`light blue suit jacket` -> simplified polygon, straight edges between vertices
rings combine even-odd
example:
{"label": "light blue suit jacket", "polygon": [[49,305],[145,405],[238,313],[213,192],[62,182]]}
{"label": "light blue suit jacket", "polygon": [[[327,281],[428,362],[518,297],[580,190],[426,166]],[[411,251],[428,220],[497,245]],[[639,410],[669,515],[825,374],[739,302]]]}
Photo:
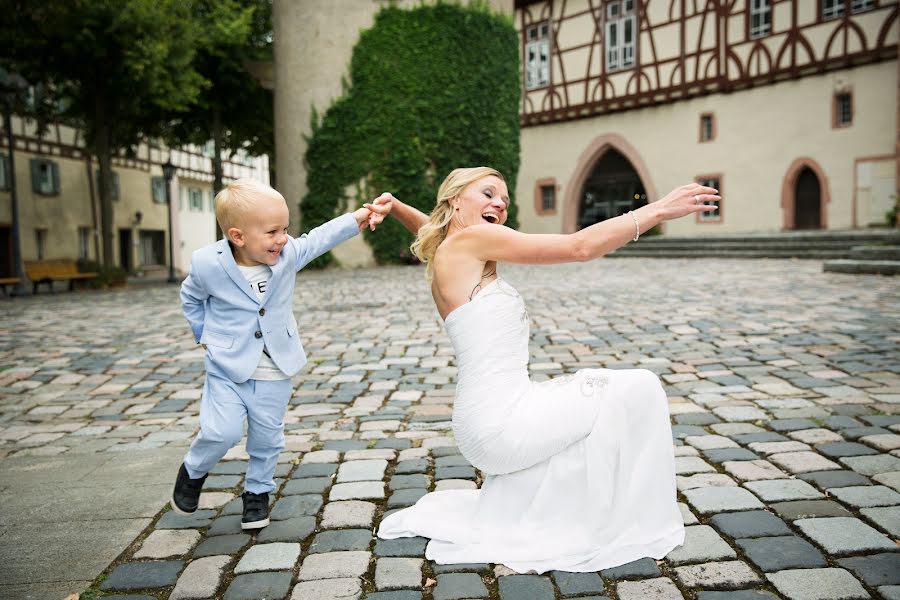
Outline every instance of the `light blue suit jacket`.
{"label": "light blue suit jacket", "polygon": [[241,383],[249,379],[259,363],[264,346],[278,368],[291,377],[308,362],[299,337],[292,307],[296,273],[311,261],[359,232],[356,219],[348,213],[324,224],[297,238],[290,238],[274,266],[262,302],[258,298],[238,268],[227,240],[223,239],[193,252],[189,276],[183,281],[181,288],[182,307],[197,342],[207,345],[207,359],[231,381]]}

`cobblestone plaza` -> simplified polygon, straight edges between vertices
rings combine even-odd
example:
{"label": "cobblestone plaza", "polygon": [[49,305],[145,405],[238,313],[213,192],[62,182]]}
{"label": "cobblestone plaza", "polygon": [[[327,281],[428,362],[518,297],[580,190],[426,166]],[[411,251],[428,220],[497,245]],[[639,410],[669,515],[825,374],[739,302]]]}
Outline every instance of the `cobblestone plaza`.
{"label": "cobblestone plaza", "polygon": [[[143,530],[123,541],[121,555],[96,573],[91,597],[154,598],[444,600],[468,598],[613,600],[674,599],[722,600],[900,598],[900,296],[896,278],[825,274],[819,261],[609,259],[584,264],[547,267],[504,266],[500,273],[523,294],[531,320],[531,377],[541,379],[589,367],[650,369],[661,377],[669,398],[675,447],[678,493],[686,528],[686,543],[661,561],[647,559],[598,573],[518,575],[494,564],[437,565],[424,558],[426,539],[377,540],[372,533],[386,512],[410,505],[429,490],[477,486],[482,476],[457,452],[450,425],[455,374],[453,355],[419,267],[299,273],[295,311],[310,364],[294,381],[295,390],[286,419],[286,448],[277,471],[271,525],[252,535],[240,532],[240,500],[247,455],[239,445],[209,475],[197,514],[181,518],[159,502],[150,507]],[[22,463],[37,471],[44,462],[72,458],[89,463],[122,454],[167,457],[161,481],[174,481],[181,454],[197,430],[203,359],[181,314],[177,286],[48,295],[0,302],[0,472]],[[30,516],[6,510],[0,530],[4,545],[13,543],[17,522]],[[0,481],[0,505],[14,500],[18,485]],[[122,487],[136,485],[125,470],[119,476]],[[12,581],[14,567],[7,566],[0,578]]]}

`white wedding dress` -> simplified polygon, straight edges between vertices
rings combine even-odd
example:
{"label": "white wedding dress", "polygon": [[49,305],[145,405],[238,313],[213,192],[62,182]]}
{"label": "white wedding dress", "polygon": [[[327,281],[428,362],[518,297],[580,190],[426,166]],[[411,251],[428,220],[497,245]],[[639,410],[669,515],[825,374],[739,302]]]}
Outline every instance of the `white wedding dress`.
{"label": "white wedding dress", "polygon": [[528,375],[529,320],[523,301],[513,287],[497,278],[468,303],[449,313],[444,325],[455,349],[458,365],[458,381],[452,420],[455,438],[462,455],[485,475],[479,490],[447,490],[428,493],[413,506],[384,517],[377,534],[384,539],[419,536],[430,538],[425,557],[440,564],[465,563],[501,563],[519,573],[555,570],[586,572],[609,568],[645,557],[661,558],[684,541],[684,529],[676,498],[673,445],[666,397],[657,377],[648,370],[586,369],[544,382],[530,382]]}

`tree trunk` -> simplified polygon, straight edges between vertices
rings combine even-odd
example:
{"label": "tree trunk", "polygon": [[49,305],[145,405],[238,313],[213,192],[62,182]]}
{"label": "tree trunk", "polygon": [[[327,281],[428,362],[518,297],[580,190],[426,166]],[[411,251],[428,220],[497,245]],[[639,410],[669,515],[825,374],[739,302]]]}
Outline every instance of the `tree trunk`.
{"label": "tree trunk", "polygon": [[[223,187],[223,168],[221,156],[223,131],[220,108],[217,106],[213,106],[213,115],[212,132],[214,145],[213,168],[214,172],[213,191],[214,195],[218,193]],[[222,232],[216,219],[215,226],[215,240],[222,238]]]}
{"label": "tree trunk", "polygon": [[95,146],[99,164],[99,182],[98,189],[100,201],[102,247],[103,251],[103,264],[107,267],[114,266],[113,243],[113,221],[111,165],[110,128],[106,120],[105,100],[101,97],[95,102],[96,116]]}

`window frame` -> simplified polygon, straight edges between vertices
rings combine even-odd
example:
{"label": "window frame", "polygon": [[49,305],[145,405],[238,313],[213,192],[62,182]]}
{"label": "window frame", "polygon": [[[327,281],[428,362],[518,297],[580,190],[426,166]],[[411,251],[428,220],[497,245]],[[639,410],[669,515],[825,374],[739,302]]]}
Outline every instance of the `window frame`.
{"label": "window frame", "polygon": [[[37,157],[30,159],[29,163],[31,171],[32,187],[32,191],[36,194],[49,197],[61,195],[61,188],[59,170],[59,166],[57,162],[49,159]],[[46,173],[49,173],[49,190],[45,189],[43,185],[46,181],[46,178],[39,182],[37,178],[40,170],[45,166],[47,167]]]}
{"label": "window frame", "polygon": [[[559,200],[559,195],[560,187],[554,177],[545,177],[536,180],[534,186],[534,203],[535,213],[539,216],[552,216],[558,214]],[[552,188],[553,192],[553,198],[554,202],[552,208],[544,208],[544,198],[543,193],[546,188]]]}
{"label": "window frame", "polygon": [[[167,204],[166,191],[166,182],[164,177],[160,176],[152,176],[150,181],[151,187],[151,199],[154,204],[160,204],[164,205]],[[161,187],[161,196],[157,193],[160,192]]]}
{"label": "window frame", "polygon": [[[773,13],[771,0],[758,0],[759,2],[764,3],[764,6],[759,8],[754,7],[754,4],[757,0],[747,0],[747,40],[758,40],[773,34]],[[765,31],[754,31],[753,18],[755,14],[761,14],[765,23]]]}
{"label": "window frame", "polygon": [[204,212],[204,196],[202,188],[190,187],[188,189],[188,208],[189,212]]}
{"label": "window frame", "polygon": [[[708,143],[716,140],[717,134],[717,125],[715,117],[715,113],[711,112],[700,113],[700,115],[698,139],[699,143]],[[704,137],[704,119],[709,117],[710,123],[710,133],[709,137]]]}
{"label": "window frame", "polygon": [[[859,14],[877,8],[878,4],[877,0],[849,0],[850,4],[849,9],[849,14]],[[865,5],[857,7],[853,5],[857,3],[865,3]]]}
{"label": "window frame", "polygon": [[[832,129],[842,129],[852,127],[854,120],[854,106],[852,90],[843,90],[834,92],[832,99]],[[845,97],[848,99],[849,107],[849,120],[845,122],[840,121],[842,112],[841,107],[841,99]]]}
{"label": "window frame", "polygon": [[[638,48],[638,30],[639,24],[636,18],[639,12],[638,0],[610,0],[605,6],[603,13],[604,27],[604,38],[602,47],[604,68],[606,73],[623,72],[636,67],[638,62],[637,58]],[[631,44],[626,44],[624,40],[627,21],[631,26]],[[610,40],[614,29],[617,41],[614,48],[610,48]],[[624,50],[630,48],[630,62],[625,63]],[[612,11],[618,6],[618,15],[614,18],[610,16]],[[616,59],[614,63],[609,58],[614,50],[616,54]],[[627,2],[631,4],[631,9],[626,11]]]}
{"label": "window frame", "polygon": [[830,14],[826,14],[826,3],[830,2],[831,0],[819,0],[818,13],[819,22],[824,22],[842,18],[847,14],[846,0],[833,0],[835,2]]}
{"label": "window frame", "polygon": [[[713,187],[719,191],[719,195],[723,197],[723,175],[720,173],[712,173],[708,174],[700,175],[694,177],[694,181],[701,185],[706,185]],[[702,216],[712,211],[701,211],[695,213],[695,222],[698,224],[715,224],[724,222],[723,207],[723,200],[718,200],[717,203],[718,208],[711,218]]]}
{"label": "window frame", "polygon": [[[531,91],[549,87],[552,81],[552,28],[549,20],[544,20],[526,26],[523,35],[523,73],[525,91]],[[536,51],[537,63],[535,70],[537,77],[537,82],[533,81],[531,77],[533,70],[529,62],[529,52],[533,47]],[[542,47],[546,53],[546,65],[541,65],[541,51]],[[536,37],[532,40],[528,38],[532,30],[537,30]]]}

